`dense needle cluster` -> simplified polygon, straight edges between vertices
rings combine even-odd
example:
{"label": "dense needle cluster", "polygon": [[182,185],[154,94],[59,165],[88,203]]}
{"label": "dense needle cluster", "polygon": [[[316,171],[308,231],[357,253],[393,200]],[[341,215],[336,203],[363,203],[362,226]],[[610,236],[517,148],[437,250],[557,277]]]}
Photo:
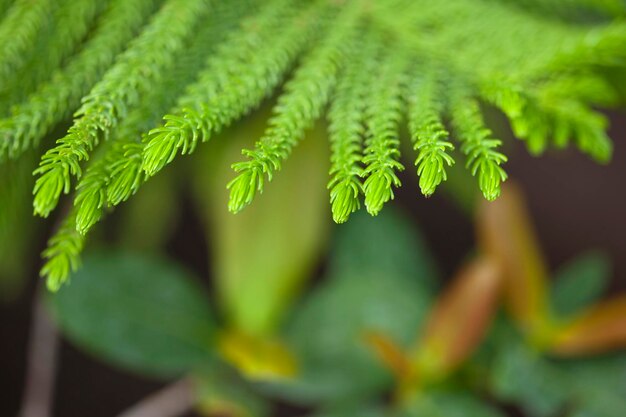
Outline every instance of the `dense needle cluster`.
{"label": "dense needle cluster", "polygon": [[[327,119],[331,157],[329,189],[333,219],[341,224],[362,205],[375,216],[393,196],[406,162],[399,157],[406,152],[414,160],[422,194],[430,196],[448,177],[451,164],[465,164],[487,199],[496,199],[507,176],[502,144],[485,124],[481,106],[492,105],[506,114],[517,137],[524,140],[532,154],[571,144],[600,162],[609,161],[612,145],[605,133],[607,121],[594,107],[616,105],[622,98],[613,75],[626,69],[626,5],[620,0],[450,0],[443,2],[424,0],[133,0],[17,0],[0,2],[0,162],[17,159],[37,149],[42,156],[35,173],[34,212],[48,217],[64,194],[74,193],[73,206],[43,255],[48,260],[42,271],[51,288],[57,288],[78,265],[86,234],[103,216],[104,212],[131,197],[144,183],[178,157],[187,154],[276,94],[278,98],[266,131],[252,149],[243,149],[243,160],[233,164],[229,209],[237,213],[265,189],[310,127],[319,119]],[[43,140],[59,123],[73,117],[70,129],[48,149],[42,149]],[[404,129],[408,130],[407,146],[402,145]]]}

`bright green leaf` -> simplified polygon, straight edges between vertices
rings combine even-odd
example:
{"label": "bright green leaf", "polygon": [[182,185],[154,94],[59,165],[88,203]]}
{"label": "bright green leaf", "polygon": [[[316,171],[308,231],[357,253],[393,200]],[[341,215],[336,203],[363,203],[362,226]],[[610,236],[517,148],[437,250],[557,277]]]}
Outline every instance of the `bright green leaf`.
{"label": "bright green leaf", "polygon": [[242,126],[225,132],[221,139],[227,144],[221,153],[211,148],[197,160],[196,185],[199,209],[207,227],[206,231],[213,257],[212,267],[216,278],[216,286],[229,325],[239,331],[257,336],[267,335],[274,332],[321,256],[331,219],[327,204],[327,196],[324,186],[327,180],[327,156],[325,140],[319,127],[310,131],[265,192],[257,198],[255,204],[235,216],[227,210],[228,192],[224,185],[233,174],[229,164],[251,138],[256,137],[265,127],[264,111],[259,113]]}

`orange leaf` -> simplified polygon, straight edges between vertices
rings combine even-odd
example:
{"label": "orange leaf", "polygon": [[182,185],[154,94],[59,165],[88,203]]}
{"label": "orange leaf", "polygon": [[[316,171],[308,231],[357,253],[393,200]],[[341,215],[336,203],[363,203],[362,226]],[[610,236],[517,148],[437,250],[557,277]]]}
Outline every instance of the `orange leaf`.
{"label": "orange leaf", "polygon": [[557,332],[551,348],[553,352],[561,355],[568,356],[595,354],[626,347],[626,294],[598,304],[588,309],[567,325]]}
{"label": "orange leaf", "polygon": [[507,307],[522,328],[535,337],[539,337],[548,324],[547,280],[548,272],[537,241],[529,215],[525,207],[523,195],[518,188],[510,183],[503,186],[501,197],[492,202],[484,201],[478,211],[477,228],[479,243],[485,255],[497,262],[504,275],[505,282],[504,289]]}
{"label": "orange leaf", "polygon": [[368,331],[364,336],[366,342],[375,352],[379,358],[396,376],[400,380],[404,379],[411,373],[411,365],[401,348],[385,335],[375,331]]}
{"label": "orange leaf", "polygon": [[416,373],[425,379],[439,379],[447,375],[471,355],[482,339],[490,324],[497,305],[499,290],[501,286],[501,275],[495,264],[485,259],[478,259],[466,266],[460,273],[452,285],[437,302],[428,322],[425,334],[416,352]]}

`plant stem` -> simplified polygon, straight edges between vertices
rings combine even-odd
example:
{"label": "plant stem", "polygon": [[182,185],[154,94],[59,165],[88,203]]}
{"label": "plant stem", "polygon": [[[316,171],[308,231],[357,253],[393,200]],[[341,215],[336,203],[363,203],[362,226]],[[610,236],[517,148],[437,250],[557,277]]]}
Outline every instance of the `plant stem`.
{"label": "plant stem", "polygon": [[41,288],[38,286],[33,304],[33,309],[28,349],[26,382],[23,395],[22,408],[18,416],[23,417],[47,417],[51,416],[59,340],[56,328],[52,322],[42,300]]}
{"label": "plant stem", "polygon": [[194,406],[194,398],[192,390],[191,381],[187,379],[182,379],[150,395],[122,413],[117,417],[173,417],[180,416],[189,411]]}

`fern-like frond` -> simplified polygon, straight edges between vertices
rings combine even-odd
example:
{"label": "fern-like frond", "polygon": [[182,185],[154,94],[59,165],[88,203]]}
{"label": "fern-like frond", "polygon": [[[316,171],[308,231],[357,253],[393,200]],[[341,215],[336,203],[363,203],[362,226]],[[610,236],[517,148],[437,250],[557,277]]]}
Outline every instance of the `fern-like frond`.
{"label": "fern-like frond", "polygon": [[330,171],[331,179],[327,186],[330,190],[330,200],[333,218],[336,223],[343,223],[348,220],[349,215],[359,209],[361,204],[360,200],[363,193],[361,178],[363,174],[362,160],[363,142],[365,131],[365,100],[372,82],[376,81],[373,75],[376,68],[376,61],[368,58],[379,55],[379,45],[365,38],[349,45],[351,52],[348,58],[347,68],[340,77],[328,115],[329,123],[329,139],[331,147],[331,166]]}
{"label": "fern-like frond", "polygon": [[608,123],[605,116],[591,109],[584,102],[609,103],[615,100],[615,93],[611,87],[592,77],[571,77],[566,75],[537,87],[525,89],[511,81],[491,81],[483,90],[484,96],[506,114],[517,137],[526,141],[528,149],[534,156],[543,153],[551,143],[560,148],[565,147],[572,138],[579,149],[601,163],[609,162],[612,154],[612,144],[606,133]]}
{"label": "fern-like frond", "polygon": [[106,187],[110,179],[109,172],[109,159],[104,157],[112,146],[112,143],[106,143],[102,148],[98,150],[99,155],[95,157],[76,187],[76,194],[74,200],[74,204],[75,228],[81,235],[85,235],[102,217],[105,206],[107,201],[106,196]]}
{"label": "fern-like frond", "polygon": [[206,0],[168,0],[141,34],[118,59],[115,64],[85,98],[81,107],[76,113],[77,118],[67,135],[57,142],[57,146],[49,150],[42,158],[40,166],[35,172],[38,177],[34,192],[34,212],[45,217],[54,209],[62,192],[67,193],[70,186],[70,176],[81,176],[80,162],[89,158],[89,153],[98,144],[100,137],[107,134],[127,112],[127,108],[136,104],[154,82],[158,82],[166,69],[172,65],[174,54],[185,45],[186,38],[194,29],[197,21],[204,16]]}
{"label": "fern-like frond", "polygon": [[121,50],[132,37],[154,7],[156,0],[112,0],[103,14],[99,17],[94,31],[79,53],[70,60],[66,67],[53,73],[50,81],[41,85],[26,101],[14,107],[11,116],[0,121],[0,161],[7,157],[16,158],[29,148],[37,146],[41,140],[57,123],[70,115],[80,103],[81,98],[99,78]]}
{"label": "fern-like frond", "polygon": [[109,140],[103,144],[104,148],[97,151],[101,155],[90,164],[76,187],[76,195],[74,201],[76,209],[76,228],[82,234],[87,233],[101,218],[106,207],[111,208],[128,199],[145,180],[145,175],[141,169],[143,147],[141,141],[141,134],[159,121],[162,114],[173,105],[188,83],[193,81],[215,42],[219,42],[232,27],[243,12],[242,8],[235,11],[216,5],[208,19],[205,26],[200,29],[187,49],[178,52],[175,58],[175,65],[162,80],[160,88],[152,89],[138,107],[131,110],[126,118],[111,132]]}
{"label": "fern-like frond", "polygon": [[29,56],[29,52],[38,40],[38,33],[47,23],[47,19],[54,8],[55,1],[51,0],[42,0],[34,2],[31,0],[16,0],[7,12],[5,17],[0,24],[0,90],[15,69],[23,64]]}
{"label": "fern-like frond", "polygon": [[60,287],[67,279],[73,271],[77,270],[81,263],[80,255],[85,243],[85,237],[78,232],[75,227],[75,213],[71,212],[65,219],[53,236],[49,239],[48,244],[42,255],[45,260],[45,262],[40,272],[41,276],[46,278],[47,286],[51,291],[57,291]]}
{"label": "fern-like frond", "polygon": [[576,100],[563,100],[556,105],[552,110],[555,115],[555,120],[554,139],[557,145],[562,147],[566,145],[568,140],[568,132],[570,132],[569,137],[573,138],[577,146],[582,152],[587,154],[600,163],[606,164],[610,161],[613,151],[613,144],[607,134],[608,122],[607,117],[591,109],[587,106]]}
{"label": "fern-like frond", "polygon": [[296,58],[308,44],[314,32],[315,24],[323,11],[317,3],[301,12],[295,22],[288,23],[285,29],[274,30],[273,24],[283,22],[288,15],[277,13],[273,7],[266,6],[265,12],[252,22],[247,23],[248,29],[234,36],[210,59],[208,67],[203,71],[197,83],[190,87],[187,94],[180,98],[178,110],[164,117],[165,125],[149,131],[143,154],[143,169],[149,177],[154,175],[179,154],[188,154],[194,151],[198,143],[207,141],[212,135],[253,109],[272,92]]}
{"label": "fern-like frond", "polygon": [[378,59],[379,65],[376,78],[376,82],[371,88],[371,92],[367,98],[366,119],[367,133],[366,145],[363,161],[366,166],[363,174],[365,178],[364,185],[365,203],[367,210],[370,214],[375,215],[380,211],[385,203],[394,198],[393,188],[401,185],[400,181],[395,172],[402,171],[404,167],[399,161],[400,154],[399,125],[403,115],[403,107],[402,94],[406,84],[406,73],[409,67],[409,61],[403,50],[394,50],[389,44],[384,47],[389,52],[378,57],[370,57],[370,59]]}
{"label": "fern-like frond", "polygon": [[496,149],[501,145],[501,141],[492,138],[492,132],[485,126],[478,101],[461,91],[457,91],[451,98],[450,109],[456,138],[461,142],[461,151],[467,158],[466,166],[473,176],[477,177],[479,188],[487,200],[495,200],[500,194],[500,186],[507,178],[507,174],[501,166],[508,159]]}
{"label": "fern-like frond", "polygon": [[56,71],[77,48],[79,44],[86,36],[92,27],[93,20],[106,6],[107,2],[95,0],[76,0],[59,2],[51,16],[46,19],[50,22],[45,27],[39,30],[38,40],[24,65],[16,71],[12,72],[5,83],[0,82],[0,111],[8,107],[7,103],[20,103],[41,83],[50,79],[51,75]]}
{"label": "fern-like frond", "polygon": [[250,159],[234,164],[233,169],[238,173],[237,177],[228,184],[230,191],[229,210],[236,213],[252,202],[257,191],[262,193],[265,176],[270,182],[275,171],[280,170],[282,162],[290,155],[293,148],[318,118],[326,105],[337,79],[338,73],[345,62],[347,46],[354,35],[358,16],[354,10],[349,8],[330,31],[325,40],[305,58],[292,79],[286,84],[284,92],[279,99],[264,136],[256,143],[255,149],[251,150],[244,149],[242,153]]}
{"label": "fern-like frond", "polygon": [[[233,10],[228,8],[220,8],[211,14],[209,24],[202,29],[192,45],[176,60],[177,64],[174,69],[163,82],[160,91],[155,91],[144,101],[142,105],[131,113],[113,136],[114,143],[106,155],[107,163],[109,170],[106,190],[107,202],[108,206],[116,206],[122,202],[128,200],[139,188],[147,178],[142,168],[144,147],[141,138],[141,133],[149,129],[158,122],[162,114],[174,105],[188,83],[193,82],[197,74],[203,68],[206,54],[211,52],[247,10],[254,10],[253,5],[247,3],[245,7],[237,8]],[[206,72],[200,74],[200,81],[193,85],[204,84]],[[190,94],[184,95],[178,101],[190,99]]]}
{"label": "fern-like frond", "polygon": [[448,152],[454,149],[453,144],[448,140],[449,134],[443,123],[442,116],[445,107],[443,89],[444,84],[439,78],[435,70],[431,69],[420,75],[414,75],[406,90],[406,100],[408,104],[408,125],[414,150],[418,153],[415,163],[421,191],[427,197],[434,193],[438,185],[447,179],[446,167],[454,164],[454,160]]}

